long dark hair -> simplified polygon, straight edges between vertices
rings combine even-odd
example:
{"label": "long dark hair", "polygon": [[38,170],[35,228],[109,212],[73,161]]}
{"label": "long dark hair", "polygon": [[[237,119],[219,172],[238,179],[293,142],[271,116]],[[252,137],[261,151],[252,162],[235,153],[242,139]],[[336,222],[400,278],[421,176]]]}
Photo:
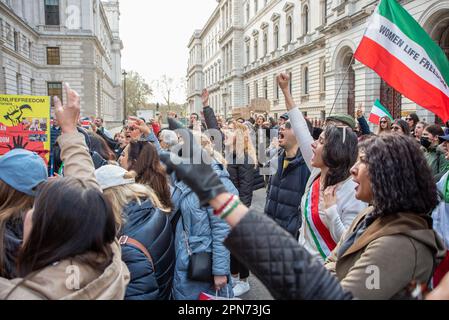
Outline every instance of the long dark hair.
{"label": "long dark hair", "polygon": [[324,182],[324,189],[337,184],[348,179],[350,176],[350,170],[357,160],[358,154],[358,138],[351,128],[347,127],[338,127],[330,125],[326,127],[325,132],[325,145],[324,145],[322,158],[324,163],[329,169]]}
{"label": "long dark hair", "polygon": [[136,182],[147,185],[154,190],[163,206],[167,209],[172,208],[170,188],[166,172],[161,163],[155,147],[151,144],[147,142],[131,142],[130,145],[128,159],[129,157],[130,167],[128,170],[137,172],[137,180]]}
{"label": "long dark hair", "polygon": [[373,137],[360,144],[360,148],[365,154],[365,160],[368,166],[374,198],[373,203],[375,209],[375,213],[380,216],[402,212],[403,213],[430,214],[438,204],[436,185],[433,176],[425,158],[419,146],[412,137],[401,135],[386,134],[377,137]]}
{"label": "long dark hair", "polygon": [[[111,263],[113,255],[111,245],[115,239],[116,231],[114,216],[110,203],[99,190],[87,187],[80,179],[66,177],[46,183],[39,188],[36,199],[32,219],[32,228],[30,233],[19,253],[18,260],[19,275],[24,278],[31,273],[57,262],[70,258],[75,258],[101,272]],[[81,256],[87,253],[96,253],[97,257],[88,259]]]}
{"label": "long dark hair", "polygon": [[407,122],[401,119],[397,119],[392,123],[401,127],[404,135],[409,136],[410,136],[411,132],[410,128],[407,123]]}
{"label": "long dark hair", "polygon": [[5,237],[6,226],[8,222],[17,223],[20,227],[23,223],[23,217],[26,212],[32,208],[33,204],[34,198],[16,190],[7,184],[0,180],[0,277],[11,278],[15,277],[14,270],[7,270],[10,268],[14,268],[14,265],[11,266],[7,265],[7,252]]}
{"label": "long dark hair", "polygon": [[94,151],[98,153],[103,159],[111,161],[116,160],[116,157],[114,153],[103,138],[97,134],[92,132],[88,133],[91,139],[91,142],[90,151]]}

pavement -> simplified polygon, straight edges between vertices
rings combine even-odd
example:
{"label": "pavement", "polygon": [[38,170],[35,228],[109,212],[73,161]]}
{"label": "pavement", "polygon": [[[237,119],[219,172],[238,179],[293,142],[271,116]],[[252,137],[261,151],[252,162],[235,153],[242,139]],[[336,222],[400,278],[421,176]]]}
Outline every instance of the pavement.
{"label": "pavement", "polygon": [[[260,281],[258,278],[251,274],[249,280],[251,290],[247,293],[239,298],[243,300],[273,300],[273,298],[264,285]],[[263,215],[266,198],[266,189],[262,189],[254,192],[253,197],[252,207],[250,207]]]}

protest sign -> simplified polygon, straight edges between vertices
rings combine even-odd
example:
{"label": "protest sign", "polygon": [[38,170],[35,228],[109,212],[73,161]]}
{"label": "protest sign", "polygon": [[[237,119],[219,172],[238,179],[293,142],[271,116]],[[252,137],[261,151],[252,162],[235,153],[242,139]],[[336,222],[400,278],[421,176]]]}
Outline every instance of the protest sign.
{"label": "protest sign", "polygon": [[8,152],[12,149],[21,148],[38,153],[48,164],[50,149],[50,98],[46,96],[27,96],[5,95],[0,95],[0,156]]}

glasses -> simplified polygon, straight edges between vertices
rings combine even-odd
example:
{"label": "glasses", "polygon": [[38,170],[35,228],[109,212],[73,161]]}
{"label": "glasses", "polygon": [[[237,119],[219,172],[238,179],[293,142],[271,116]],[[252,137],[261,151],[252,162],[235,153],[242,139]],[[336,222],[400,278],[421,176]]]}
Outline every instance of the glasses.
{"label": "glasses", "polygon": [[388,122],[386,121],[380,121],[380,124],[386,124]]}
{"label": "glasses", "polygon": [[392,128],[390,128],[394,131],[398,131],[402,129],[401,128],[397,126],[392,126]]}
{"label": "glasses", "polygon": [[413,119],[411,118],[407,118],[404,120],[409,121],[413,121]]}

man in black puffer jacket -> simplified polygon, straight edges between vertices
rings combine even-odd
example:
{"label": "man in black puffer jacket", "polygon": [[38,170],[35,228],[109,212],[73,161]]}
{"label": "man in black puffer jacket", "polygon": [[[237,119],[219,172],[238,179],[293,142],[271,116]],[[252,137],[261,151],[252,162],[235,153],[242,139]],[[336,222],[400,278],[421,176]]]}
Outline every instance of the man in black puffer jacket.
{"label": "man in black puffer jacket", "polygon": [[291,127],[290,122],[287,122],[280,127],[279,136],[279,143],[281,150],[278,159],[278,166],[276,174],[271,177],[269,186],[267,192],[267,199],[265,209],[265,213],[279,224],[283,228],[295,237],[302,223],[300,214],[298,209],[305,190],[305,187],[310,175],[310,171],[307,166],[300,152],[297,140]]}

